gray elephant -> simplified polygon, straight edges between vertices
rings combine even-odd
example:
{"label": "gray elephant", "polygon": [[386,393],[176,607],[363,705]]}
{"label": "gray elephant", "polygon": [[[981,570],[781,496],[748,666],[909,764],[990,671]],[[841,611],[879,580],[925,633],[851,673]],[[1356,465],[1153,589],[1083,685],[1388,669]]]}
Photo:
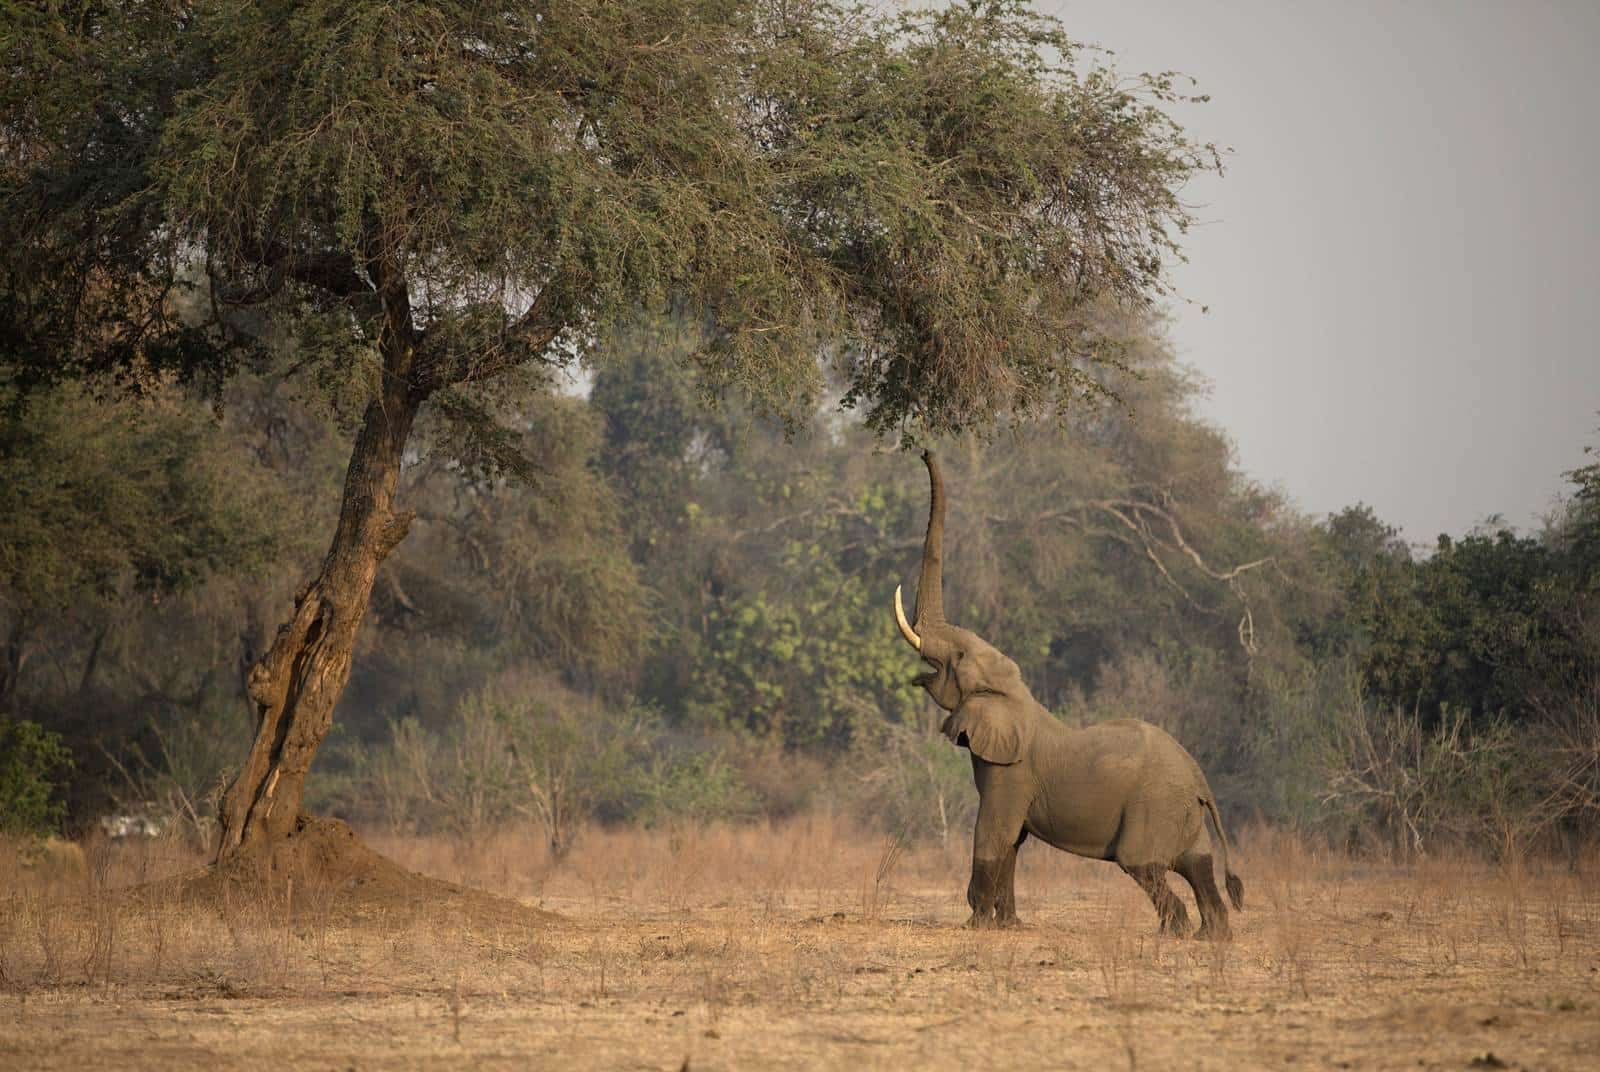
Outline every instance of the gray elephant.
{"label": "gray elephant", "polygon": [[1242,909],[1243,883],[1228,867],[1228,845],[1212,792],[1198,764],[1180,744],[1160,728],[1139,720],[1116,720],[1076,729],[1063,725],[1035,700],[1021,678],[1017,664],[972,632],[946,622],[942,602],[943,483],[936,458],[924,452],[931,483],[930,519],[925,540],[914,625],[907,621],[899,587],[894,596],[898,629],[930,668],[915,679],[948,712],[941,730],[953,743],[969,749],[980,800],[967,898],[973,912],[969,927],[1016,925],[1014,873],[1017,850],[1030,834],[1059,849],[1089,858],[1115,861],[1153,900],[1163,932],[1180,936],[1188,932],[1187,910],[1168,885],[1166,872],[1176,870],[1193,889],[1202,923],[1196,936],[1222,941],[1230,936],[1228,913],[1216,884],[1205,816],[1210,816],[1233,908]]}

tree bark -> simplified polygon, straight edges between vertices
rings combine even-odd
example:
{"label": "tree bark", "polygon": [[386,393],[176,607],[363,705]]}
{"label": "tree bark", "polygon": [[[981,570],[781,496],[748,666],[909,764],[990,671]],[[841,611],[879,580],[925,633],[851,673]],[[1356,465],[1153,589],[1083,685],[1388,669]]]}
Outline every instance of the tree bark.
{"label": "tree bark", "polygon": [[2,660],[0,664],[0,716],[10,717],[14,714],[10,709],[16,695],[23,667],[28,658],[27,643],[27,621],[20,611],[7,637]]}
{"label": "tree bark", "polygon": [[395,501],[404,450],[424,395],[410,386],[403,371],[410,352],[386,362],[384,388],[366,410],[347,471],[340,516],[332,544],[318,575],[298,592],[293,613],[247,676],[247,690],[257,718],[255,738],[245,763],[223,798],[218,863],[267,850],[293,831],[302,809],[305,777],[317,749],[331,728],[334,709],[348,680],[354,643],[381,564],[405,535],[413,515],[396,509]]}
{"label": "tree bark", "polygon": [[78,689],[78,694],[80,698],[86,697],[90,689],[95,671],[107,636],[110,628],[109,624],[101,624],[94,631],[92,643],[81,674]]}

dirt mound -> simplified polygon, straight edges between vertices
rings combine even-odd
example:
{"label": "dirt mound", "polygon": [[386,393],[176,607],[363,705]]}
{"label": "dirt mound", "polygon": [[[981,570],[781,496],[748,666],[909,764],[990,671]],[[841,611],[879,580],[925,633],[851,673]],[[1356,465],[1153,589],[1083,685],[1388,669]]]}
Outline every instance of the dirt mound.
{"label": "dirt mound", "polygon": [[488,926],[526,926],[547,924],[561,917],[519,902],[412,872],[370,849],[343,820],[301,816],[288,837],[268,850],[239,856],[199,872],[169,880],[171,892],[188,903],[220,910],[254,902],[299,918],[318,916],[345,924],[442,919]]}

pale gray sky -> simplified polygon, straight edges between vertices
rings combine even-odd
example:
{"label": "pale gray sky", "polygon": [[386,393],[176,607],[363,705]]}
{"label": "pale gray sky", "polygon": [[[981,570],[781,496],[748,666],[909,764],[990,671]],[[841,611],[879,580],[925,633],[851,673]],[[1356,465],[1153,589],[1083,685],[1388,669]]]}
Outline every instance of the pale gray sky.
{"label": "pale gray sky", "polygon": [[1209,0],[1042,0],[1076,38],[1112,48],[1123,71],[1177,69],[1195,77],[1213,102],[1180,113],[1194,134],[1234,149],[1222,180],[1208,179],[1188,191],[1207,223],[1192,234],[1175,280],[1194,305],[1175,309],[1174,340],[1181,358],[1210,378],[1214,389],[1202,412],[1234,437],[1243,469],[1318,515],[1363,500],[1415,542],[1458,533],[1498,511],[1518,527],[1532,527],[1565,488],[1561,473],[1583,463],[1582,447],[1600,440],[1600,276],[1595,261],[1600,219],[1595,193],[1600,141],[1594,68],[1600,60],[1600,2]]}

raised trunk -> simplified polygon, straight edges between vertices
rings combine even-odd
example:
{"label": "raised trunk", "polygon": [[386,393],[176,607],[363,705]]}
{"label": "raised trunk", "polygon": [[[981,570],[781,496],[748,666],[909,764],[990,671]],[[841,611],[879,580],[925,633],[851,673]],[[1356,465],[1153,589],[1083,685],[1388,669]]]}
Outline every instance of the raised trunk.
{"label": "raised trunk", "polygon": [[920,633],[924,625],[944,623],[942,596],[942,547],[945,518],[944,490],[940,469],[932,451],[924,451],[923,456],[930,475],[930,507],[928,527],[925,540],[921,573],[918,585],[915,624]]}
{"label": "raised trunk", "polygon": [[379,567],[404,536],[413,515],[396,511],[395,500],[404,449],[422,399],[407,386],[404,376],[387,375],[382,394],[369,404],[348,466],[338,527],[320,573],[298,593],[292,617],[280,628],[269,650],[250,670],[246,686],[257,716],[256,735],[246,762],[222,800],[219,862],[267,848],[293,832],[302,808],[305,777],[317,749],[331,728],[333,712],[348,679],[355,637],[366,610]]}

